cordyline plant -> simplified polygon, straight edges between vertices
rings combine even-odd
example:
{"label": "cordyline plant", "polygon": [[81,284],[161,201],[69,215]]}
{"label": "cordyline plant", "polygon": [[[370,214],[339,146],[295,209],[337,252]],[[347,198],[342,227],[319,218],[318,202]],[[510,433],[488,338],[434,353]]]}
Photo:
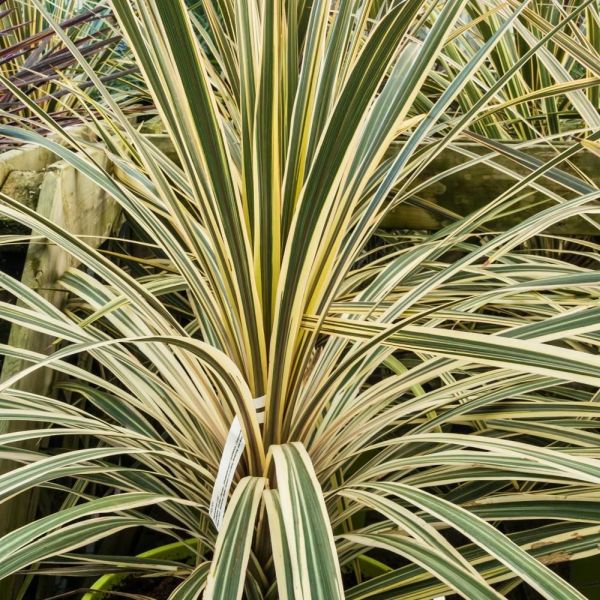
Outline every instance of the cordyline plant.
{"label": "cordyline plant", "polygon": [[[75,58],[34,4],[21,0],[0,0],[0,74],[16,86],[42,109],[63,126],[80,123],[82,118],[78,110],[76,98],[69,91],[69,87],[88,88],[92,84],[79,67]],[[62,0],[48,4],[51,18],[57,21],[105,84],[118,80],[137,71],[116,50],[122,37],[115,30],[110,13],[102,3],[76,2]],[[0,120],[3,124],[14,123],[20,118],[29,118],[33,124],[39,123],[34,113],[16,99],[8,87],[0,83],[0,109],[2,113]],[[14,140],[0,139],[2,145],[14,144]],[[68,81],[68,87],[64,83],[65,77]]]}
{"label": "cordyline plant", "polygon": [[[1,283],[20,303],[0,305],[2,318],[52,337],[47,356],[8,346],[1,351],[28,364],[0,385],[0,417],[5,421],[36,423],[1,435],[0,457],[20,464],[0,478],[0,501],[42,487],[60,507],[0,539],[0,578],[21,572],[78,576],[106,571],[171,574],[183,580],[169,598],[423,599],[456,593],[470,600],[504,597],[523,582],[546,598],[566,600],[585,597],[551,569],[553,564],[597,554],[600,541],[598,398],[599,271],[524,249],[527,241],[571,216],[597,228],[600,192],[584,177],[560,169],[576,154],[596,147],[600,121],[588,79],[600,76],[598,47],[571,44],[573,35],[586,36],[600,22],[595,2],[554,3],[561,17],[549,21],[537,2],[469,0],[384,2],[371,0],[205,0],[201,19],[181,0],[111,0],[112,8],[163,122],[171,151],[166,153],[134,127],[68,36],[56,29],[100,94],[98,103],[73,90],[104,117],[95,124],[114,168],[110,174],[90,158],[92,143],[72,139],[9,81],[5,85],[65,142],[61,145],[23,128],[0,127],[0,133],[48,147],[118,201],[135,235],[102,252],[4,195],[1,210],[80,261],[60,282],[70,299],[61,309],[5,274]],[[463,153],[470,164],[485,162],[514,177],[514,185],[489,205],[433,234],[378,234],[383,217],[450,173],[422,176],[432,159],[447,149]],[[84,553],[84,547],[132,528],[144,528],[190,545],[195,564]],[[548,125],[522,137],[556,150],[556,158],[542,164],[523,151],[479,135],[488,128],[501,127],[502,138],[537,126],[526,114],[554,102],[572,116],[577,130],[570,139]],[[217,473],[231,425],[238,422],[245,444],[222,523],[208,516]],[[487,223],[525,202],[548,201],[547,207],[505,232],[492,232]],[[43,396],[21,388],[45,366],[60,374],[55,395]],[[522,84],[525,71],[540,67],[548,81],[533,87]],[[517,39],[520,50],[501,66],[494,58]],[[524,177],[498,159],[502,154],[530,171]],[[581,250],[592,266],[597,248],[591,242]],[[483,150],[475,155],[460,145],[466,140]],[[264,418],[255,401],[264,397]]]}

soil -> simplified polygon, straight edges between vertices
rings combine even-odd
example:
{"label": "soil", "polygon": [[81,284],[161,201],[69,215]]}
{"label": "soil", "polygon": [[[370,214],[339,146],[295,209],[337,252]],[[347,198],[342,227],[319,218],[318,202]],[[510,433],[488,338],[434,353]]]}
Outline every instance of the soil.
{"label": "soil", "polygon": [[138,595],[145,598],[150,598],[154,600],[167,600],[172,591],[181,583],[181,579],[174,577],[146,578],[136,577],[127,577],[118,589],[119,592]]}

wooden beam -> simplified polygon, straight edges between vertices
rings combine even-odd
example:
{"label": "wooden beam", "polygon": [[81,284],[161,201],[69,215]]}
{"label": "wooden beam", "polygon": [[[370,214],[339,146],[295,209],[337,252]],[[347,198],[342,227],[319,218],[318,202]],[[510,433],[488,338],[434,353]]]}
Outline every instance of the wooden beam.
{"label": "wooden beam", "polygon": [[[37,212],[72,233],[81,236],[86,243],[97,248],[111,232],[119,220],[119,207],[105,192],[71,166],[62,162],[56,162],[49,166],[44,176],[37,205]],[[77,264],[76,260],[61,249],[49,243],[32,243],[28,249],[21,281],[59,308],[64,303],[66,294],[60,289],[58,281],[67,270]],[[0,536],[29,521],[36,513],[37,493],[22,493],[12,500],[0,505]],[[12,326],[8,345],[46,354],[53,352],[53,338],[30,329]],[[15,388],[43,395],[49,395],[53,381],[53,372],[48,369],[42,369],[18,382]],[[21,371],[28,364],[8,356],[3,365],[0,379],[4,380]],[[16,431],[41,424],[0,422],[0,434]],[[105,153],[98,150],[92,152],[94,160],[104,168],[109,168]],[[6,461],[0,464],[0,474],[11,470],[15,465]],[[8,591],[7,587],[2,588],[7,597],[14,597]],[[17,585],[14,581],[4,582],[2,586]]]}

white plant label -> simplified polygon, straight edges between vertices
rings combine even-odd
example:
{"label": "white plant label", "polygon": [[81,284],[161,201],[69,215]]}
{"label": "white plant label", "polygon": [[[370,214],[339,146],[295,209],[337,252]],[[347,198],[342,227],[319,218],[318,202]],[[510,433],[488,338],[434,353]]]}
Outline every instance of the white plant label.
{"label": "white plant label", "polygon": [[[221,526],[225,512],[227,501],[233,478],[245,446],[245,442],[237,415],[233,420],[227,437],[214,486],[209,509],[209,515],[218,531]],[[264,423],[265,395],[254,400],[254,405],[257,412],[258,422],[260,424]]]}

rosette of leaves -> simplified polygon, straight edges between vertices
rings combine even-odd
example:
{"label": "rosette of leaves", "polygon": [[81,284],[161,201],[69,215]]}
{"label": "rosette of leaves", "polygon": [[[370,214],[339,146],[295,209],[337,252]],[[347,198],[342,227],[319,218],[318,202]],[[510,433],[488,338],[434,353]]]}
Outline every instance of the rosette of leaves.
{"label": "rosette of leaves", "polygon": [[[498,98],[534,57],[545,62],[559,32],[575,25],[593,2],[581,2],[549,30],[536,26],[527,2],[319,0],[206,0],[203,21],[181,0],[112,0],[112,8],[162,120],[169,152],[138,131],[78,48],[58,26],[57,33],[100,94],[104,119],[95,123],[114,169],[109,173],[90,158],[91,143],[65,136],[57,122],[13,85],[9,88],[65,145],[24,129],[2,126],[0,134],[48,147],[119,202],[135,236],[122,236],[107,252],[92,250],[85,241],[4,196],[0,209],[81,262],[60,282],[70,299],[61,310],[5,274],[1,282],[21,303],[0,305],[1,318],[51,337],[47,355],[2,347],[29,364],[0,385],[0,418],[39,424],[0,436],[0,456],[20,465],[0,478],[0,502],[36,487],[48,492],[56,508],[0,539],[0,578],[26,570],[34,578],[57,573],[80,576],[106,571],[175,577],[178,585],[169,598],[420,599],[456,594],[470,600],[505,597],[522,584],[550,599],[581,600],[585,596],[551,568],[598,553],[600,538],[598,431],[598,274],[593,243],[582,250],[590,261],[582,266],[527,250],[526,242],[566,218],[580,218],[597,227],[600,191],[584,178],[562,171],[562,163],[597,140],[600,128],[584,83],[572,81],[561,91],[575,107],[581,135],[549,162],[526,161],[523,152],[512,155],[530,170],[490,204],[432,234],[383,235],[378,228],[384,217],[444,174],[416,183],[434,156],[465,141],[482,145],[472,159],[512,173],[498,158],[505,145],[477,134],[472,127],[481,115],[504,109]],[[132,558],[117,551],[83,551],[100,540],[121,540],[132,529],[149,531],[154,541],[193,539],[194,564]],[[227,434],[236,417],[246,443],[222,525],[217,529],[207,515]],[[494,232],[487,224],[534,193],[551,204],[506,231]],[[494,52],[526,27],[535,38],[505,72],[494,61]],[[19,382],[49,368],[61,376],[53,394],[23,392]],[[485,18],[495,26],[473,45],[472,32]],[[569,56],[595,69],[597,49]],[[555,80],[531,93],[556,97]],[[265,396],[265,422],[258,417],[253,399]],[[461,52],[461,69],[448,68],[457,47]],[[560,182],[561,192],[546,186],[549,179]],[[36,439],[35,450],[19,446]],[[553,141],[540,131],[540,144]]]}

